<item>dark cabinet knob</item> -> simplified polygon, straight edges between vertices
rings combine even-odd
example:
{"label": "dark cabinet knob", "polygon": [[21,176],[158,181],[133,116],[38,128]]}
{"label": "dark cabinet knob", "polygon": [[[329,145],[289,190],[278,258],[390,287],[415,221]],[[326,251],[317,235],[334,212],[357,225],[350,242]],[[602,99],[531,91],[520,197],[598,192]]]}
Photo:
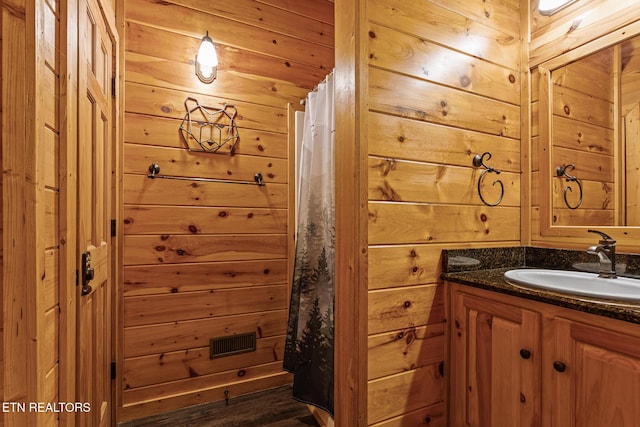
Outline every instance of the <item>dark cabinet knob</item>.
{"label": "dark cabinet knob", "polygon": [[565,372],[566,368],[566,367],[565,363],[558,361],[554,361],[553,364],[554,369],[558,372],[563,373],[561,372]]}
{"label": "dark cabinet knob", "polygon": [[530,351],[526,349],[521,349],[520,352],[520,356],[524,359],[529,359],[531,356],[531,351]]}

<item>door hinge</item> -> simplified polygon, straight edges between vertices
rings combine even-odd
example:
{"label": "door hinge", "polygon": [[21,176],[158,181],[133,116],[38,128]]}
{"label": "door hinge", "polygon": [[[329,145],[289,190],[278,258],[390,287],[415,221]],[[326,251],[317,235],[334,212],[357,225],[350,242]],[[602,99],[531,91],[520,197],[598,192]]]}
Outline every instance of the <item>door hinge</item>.
{"label": "door hinge", "polygon": [[112,380],[115,380],[116,378],[116,361],[111,361],[110,368],[110,375]]}
{"label": "door hinge", "polygon": [[116,78],[114,77],[113,76],[111,80],[112,86],[112,97],[116,97]]}
{"label": "door hinge", "polygon": [[117,233],[117,223],[115,219],[112,219],[111,222],[111,237],[115,237]]}
{"label": "door hinge", "polygon": [[76,268],[75,275],[76,288],[79,284],[79,272]]}

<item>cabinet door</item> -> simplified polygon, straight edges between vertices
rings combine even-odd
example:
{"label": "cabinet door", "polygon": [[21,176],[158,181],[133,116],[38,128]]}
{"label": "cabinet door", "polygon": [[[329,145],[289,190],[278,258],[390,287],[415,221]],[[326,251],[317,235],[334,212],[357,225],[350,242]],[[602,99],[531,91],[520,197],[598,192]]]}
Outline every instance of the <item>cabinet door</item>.
{"label": "cabinet door", "polygon": [[539,315],[532,311],[463,293],[454,293],[452,300],[453,319],[451,345],[451,425],[458,427],[510,427],[539,425],[540,365],[541,358],[539,340],[540,326]]}
{"label": "cabinet door", "polygon": [[545,320],[545,343],[549,342],[543,358],[543,381],[545,425],[557,427],[589,427],[598,426],[637,427],[640,422],[640,337],[627,335],[621,333],[560,318]]}

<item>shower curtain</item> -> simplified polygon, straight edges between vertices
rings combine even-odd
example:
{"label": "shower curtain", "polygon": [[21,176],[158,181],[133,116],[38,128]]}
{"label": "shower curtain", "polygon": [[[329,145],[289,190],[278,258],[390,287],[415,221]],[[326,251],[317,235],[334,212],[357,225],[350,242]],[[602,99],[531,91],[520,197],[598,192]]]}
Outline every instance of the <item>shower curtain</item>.
{"label": "shower curtain", "polygon": [[320,407],[333,415],[334,268],[335,238],[334,190],[335,186],[334,169],[334,105],[333,72],[307,96],[301,152],[299,158],[300,166],[297,178],[298,186],[298,215],[294,269],[283,368],[294,374],[293,395],[295,399]]}

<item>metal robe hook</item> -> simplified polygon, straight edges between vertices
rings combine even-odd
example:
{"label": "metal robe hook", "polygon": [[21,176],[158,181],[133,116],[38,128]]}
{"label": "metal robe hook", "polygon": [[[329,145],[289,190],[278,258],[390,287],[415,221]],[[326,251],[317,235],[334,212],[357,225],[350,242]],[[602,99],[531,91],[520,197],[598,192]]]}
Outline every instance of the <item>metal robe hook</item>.
{"label": "metal robe hook", "polygon": [[481,155],[479,154],[474,156],[473,161],[473,167],[484,167],[485,169],[480,175],[477,186],[478,193],[481,200],[485,205],[490,206],[496,206],[500,204],[503,198],[504,194],[504,185],[502,181],[497,179],[493,181],[492,185],[500,184],[501,190],[500,195],[498,199],[495,203],[488,203],[485,199],[482,194],[481,188],[481,184],[484,177],[487,173],[493,173],[500,174],[501,171],[492,167],[488,166],[485,162],[485,156],[486,160],[490,160],[493,155],[489,152],[485,152]]}
{"label": "metal robe hook", "polygon": [[581,204],[583,199],[583,191],[581,183],[576,176],[570,175],[567,172],[567,170],[571,171],[575,170],[575,164],[569,164],[556,167],[556,173],[559,178],[565,177],[566,182],[574,182],[578,185],[579,191],[579,198],[578,202],[575,206],[571,206],[567,198],[567,193],[573,191],[570,186],[565,187],[563,194],[565,205],[570,209],[574,210],[578,208]]}

